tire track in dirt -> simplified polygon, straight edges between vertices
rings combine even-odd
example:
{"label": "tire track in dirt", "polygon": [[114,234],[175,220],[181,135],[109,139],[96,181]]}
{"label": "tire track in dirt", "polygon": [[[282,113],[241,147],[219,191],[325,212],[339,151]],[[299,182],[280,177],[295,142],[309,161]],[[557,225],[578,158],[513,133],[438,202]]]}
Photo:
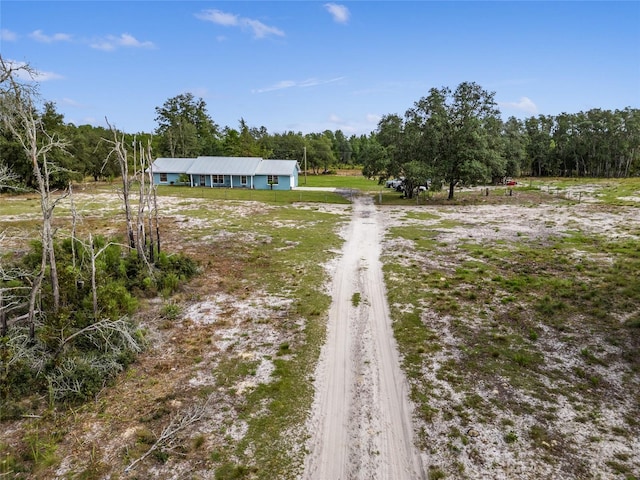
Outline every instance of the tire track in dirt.
{"label": "tire track in dirt", "polygon": [[[332,303],[330,308],[326,343],[323,347],[315,378],[316,393],[309,428],[311,436],[307,446],[309,453],[306,459],[303,480],[409,480],[426,478],[419,454],[413,443],[413,432],[407,382],[399,366],[399,358],[391,326],[380,260],[380,224],[375,207],[370,197],[356,197],[351,221],[346,232],[346,239],[332,285]],[[360,293],[360,302],[353,301],[356,293]]]}

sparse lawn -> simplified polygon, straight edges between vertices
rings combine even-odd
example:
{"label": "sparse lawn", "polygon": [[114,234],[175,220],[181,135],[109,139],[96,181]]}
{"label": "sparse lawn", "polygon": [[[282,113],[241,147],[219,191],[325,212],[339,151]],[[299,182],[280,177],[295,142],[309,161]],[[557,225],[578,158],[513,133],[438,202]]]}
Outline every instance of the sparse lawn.
{"label": "sparse lawn", "polygon": [[[343,197],[327,192],[302,192],[308,200],[298,206],[298,192],[244,191],[253,198],[224,200],[225,190],[168,187],[160,190],[163,248],[188,254],[199,261],[202,273],[176,296],[150,303],[140,316],[148,335],[156,342],[113,386],[104,390],[95,401],[81,406],[47,408],[45,399],[33,399],[43,417],[24,420],[0,437],[4,449],[0,473],[13,478],[50,478],[64,460],[68,477],[101,478],[108,472],[117,475],[152,446],[163,428],[189,406],[210,403],[204,421],[175,437],[175,444],[158,447],[133,473],[140,478],[150,478],[149,469],[204,469],[215,472],[215,478],[295,478],[303,463],[304,424],[313,398],[312,376],[324,337],[325,317],[331,298],[323,291],[326,278],[323,266],[341,246],[337,230],[348,217],[349,206],[322,206],[323,202],[347,203]],[[81,231],[122,231],[122,213],[111,185],[90,190],[90,196],[76,197],[76,208],[82,212]],[[39,205],[27,200],[17,209],[12,202],[0,202],[0,214],[13,234],[21,238],[35,226],[24,218]],[[60,236],[69,231],[69,203],[62,203],[56,211]],[[205,311],[205,320],[199,320],[192,312],[194,307]],[[3,207],[11,207],[9,220]]]}
{"label": "sparse lawn", "polygon": [[330,203],[348,203],[347,199],[337,193],[321,191],[289,190],[262,190],[219,188],[213,188],[174,186],[160,186],[158,189],[159,194],[176,197],[203,199],[214,201],[238,200],[243,201],[256,201],[268,204],[291,204],[297,202]]}
{"label": "sparse lawn", "polygon": [[318,187],[329,187],[351,189],[358,189],[362,191],[376,191],[384,186],[379,185],[376,179],[369,179],[355,172],[351,172],[351,174],[339,175],[307,175],[306,182],[303,173],[299,177],[299,186]]}
{"label": "sparse lawn", "polygon": [[[572,183],[549,183],[552,192],[537,180],[517,185],[512,196],[499,187],[484,196],[480,190],[457,192],[453,203],[443,193],[410,201],[359,176],[316,176],[308,185],[366,189],[382,201],[388,219],[383,262],[394,329],[415,404],[421,445],[430,459],[428,478],[491,478],[491,473],[517,472],[518,478],[589,478],[597,471],[601,478],[635,479],[640,468],[640,279],[638,201],[631,211],[620,197],[638,195],[640,182],[624,181],[594,190],[600,203],[580,203],[564,194]],[[290,479],[301,473],[306,432],[303,427],[313,398],[313,372],[325,334],[325,316],[330,303],[323,264],[333,257],[343,241],[336,233],[351,212],[344,197],[326,192],[293,192],[165,187],[159,189],[164,247],[197,258],[203,272],[175,296],[148,302],[139,317],[154,345],[93,401],[81,406],[48,408],[46,398],[30,399],[42,416],[12,422],[0,429],[0,475],[18,479],[51,478],[58,469],[68,478],[124,478],[122,469],[149,449],[164,427],[185,408],[210,401],[206,420],[180,435],[172,446],[160,448],[139,465],[131,476],[141,478],[178,472],[186,478],[213,474],[215,478]],[[81,231],[122,233],[122,214],[112,185],[88,186],[76,205],[83,213]],[[20,252],[26,238],[33,238],[38,202],[26,195],[0,200],[1,227],[19,240],[2,244]],[[64,203],[56,210],[59,235],[69,233],[69,205]],[[594,192],[590,182],[577,182],[582,190]],[[350,301],[355,307],[363,300],[355,294]]]}
{"label": "sparse lawn", "polygon": [[[519,207],[545,210],[546,221],[536,222],[519,218],[523,211],[517,208],[506,218],[493,217],[469,207],[460,198],[455,205],[428,205],[397,217],[387,232],[388,245],[384,252],[385,275],[396,336],[417,407],[417,415],[425,424],[420,443],[447,478],[482,478],[505,463],[525,470],[535,465],[542,477],[588,478],[597,472],[605,478],[634,478],[613,475],[640,471],[637,440],[640,436],[640,336],[637,329],[640,307],[640,239],[636,214],[627,210],[624,216],[633,222],[618,220],[620,202],[584,206],[544,192],[527,191],[517,194],[539,204]],[[639,188],[638,180],[610,193],[606,199],[617,198]],[[447,445],[439,439],[452,429],[462,433]],[[483,442],[501,445],[499,455],[483,447]],[[590,224],[590,215],[601,219],[603,228]],[[577,439],[591,436],[599,440],[583,443]],[[623,454],[607,457],[605,451]],[[503,197],[505,206],[512,199]]]}

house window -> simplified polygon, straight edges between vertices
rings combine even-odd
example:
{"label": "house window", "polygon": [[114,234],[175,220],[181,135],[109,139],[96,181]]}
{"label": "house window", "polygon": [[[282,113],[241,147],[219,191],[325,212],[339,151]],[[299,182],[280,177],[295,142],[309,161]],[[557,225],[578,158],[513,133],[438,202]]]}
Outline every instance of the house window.
{"label": "house window", "polygon": [[242,185],[246,185],[247,183],[247,176],[243,176],[245,175],[241,176],[241,183]]}
{"label": "house window", "polygon": [[168,178],[167,177],[167,173],[160,173],[160,182],[167,182]]}
{"label": "house window", "polygon": [[213,184],[223,184],[224,182],[224,175],[212,175],[212,180]]}
{"label": "house window", "polygon": [[278,176],[276,175],[268,175],[267,178],[267,183],[271,185],[277,185],[278,183]]}
{"label": "house window", "polygon": [[204,175],[200,175],[199,181],[199,185],[201,186],[205,186],[206,182],[206,176]]}

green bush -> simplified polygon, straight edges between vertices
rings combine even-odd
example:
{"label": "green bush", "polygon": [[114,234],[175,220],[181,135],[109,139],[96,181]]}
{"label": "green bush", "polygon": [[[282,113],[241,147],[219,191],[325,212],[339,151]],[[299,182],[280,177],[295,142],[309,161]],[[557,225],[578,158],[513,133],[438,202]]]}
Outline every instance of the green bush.
{"label": "green bush", "polygon": [[178,318],[181,314],[181,310],[180,306],[174,303],[165,303],[161,309],[160,315],[165,319],[170,320],[174,320]]}
{"label": "green bush", "polygon": [[[136,311],[139,302],[137,296],[155,294],[159,289],[168,296],[176,291],[181,283],[197,273],[197,263],[183,255],[158,254],[157,263],[151,267],[133,251],[125,253],[118,243],[97,235],[93,240],[93,253],[88,239],[84,241],[65,239],[55,245],[60,291],[60,305],[58,311],[53,311],[53,295],[49,276],[45,274],[41,297],[41,304],[44,312],[38,319],[35,337],[31,339],[28,327],[11,327],[7,336],[0,338],[0,365],[11,364],[11,368],[0,369],[0,402],[8,407],[1,409],[2,418],[12,418],[25,412],[20,399],[34,393],[47,394],[51,402],[79,403],[91,398],[133,361],[143,340],[142,335],[132,323],[108,324],[100,332],[90,329],[84,330],[95,322],[107,319],[117,320],[127,318]],[[31,283],[29,275],[36,275],[40,267],[42,244],[36,240],[17,266],[28,274],[10,282],[0,282],[1,288],[22,288],[22,306],[11,313],[17,315],[26,314]],[[98,312],[94,312],[92,281],[92,255],[104,248],[94,260]],[[180,310],[174,306],[166,308],[165,315],[175,318]],[[138,345],[130,344],[131,337]]]}

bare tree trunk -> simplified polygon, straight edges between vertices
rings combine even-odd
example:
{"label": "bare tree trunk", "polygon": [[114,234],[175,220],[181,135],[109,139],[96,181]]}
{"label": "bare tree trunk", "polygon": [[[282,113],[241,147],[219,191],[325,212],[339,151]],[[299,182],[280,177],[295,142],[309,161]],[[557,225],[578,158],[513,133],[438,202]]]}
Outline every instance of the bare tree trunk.
{"label": "bare tree trunk", "polygon": [[42,254],[40,270],[34,280],[29,300],[28,321],[30,332],[30,339],[35,339],[35,331],[36,303],[41,290],[42,283],[44,278],[46,266],[46,254],[43,247],[43,254]]}
{"label": "bare tree trunk", "polygon": [[144,167],[144,154],[141,143],[138,161],[140,164],[136,163],[134,147],[134,164],[139,171],[134,172],[134,176],[139,178],[138,204],[137,227],[137,239],[136,246],[139,256],[146,256],[146,243],[145,220],[146,193]]}
{"label": "bare tree trunk", "polygon": [[127,156],[127,151],[124,145],[124,134],[119,138],[117,130],[105,119],[107,124],[113,135],[114,140],[109,142],[113,147],[109,156],[115,156],[119,167],[122,179],[122,188],[123,206],[125,213],[127,235],[130,249],[136,249],[135,236],[133,226],[131,209],[129,196],[130,192],[131,179],[129,178],[129,174]]}
{"label": "bare tree trunk", "polygon": [[92,299],[92,303],[93,309],[94,319],[97,319],[98,315],[98,300],[97,295],[96,272],[96,263],[95,261],[97,256],[95,252],[95,248],[93,238],[91,234],[89,234],[89,240],[91,256],[91,277]]}
{"label": "bare tree trunk", "polygon": [[46,153],[43,156],[43,167],[44,171],[43,182],[44,187],[41,193],[43,209],[43,246],[46,250],[49,261],[50,275],[55,314],[59,311],[60,298],[59,283],[54,246],[54,234],[52,224],[53,210],[55,206],[55,202],[51,203],[51,194],[49,182],[49,173]]}
{"label": "bare tree trunk", "polygon": [[204,403],[199,405],[192,405],[188,408],[176,414],[162,431],[153,445],[141,456],[136,459],[127,466],[124,471],[126,474],[132,471],[138,463],[142,461],[155,451],[165,446],[169,446],[177,440],[177,434],[186,428],[198,422],[206,415],[208,405],[212,398],[211,394]]}
{"label": "bare tree trunk", "polygon": [[0,288],[0,337],[6,337],[8,329],[6,315],[4,308],[4,291]]}
{"label": "bare tree trunk", "polygon": [[[150,243],[150,261],[154,263],[154,242],[157,247],[156,251],[159,256],[160,252],[160,241],[158,215],[157,200],[157,188],[153,180],[153,160],[151,152],[151,144],[149,140],[147,145],[146,154],[146,161],[148,177],[148,182],[149,188],[147,196],[149,233]],[[154,232],[155,234],[155,243],[154,240]]]}
{"label": "bare tree trunk", "polygon": [[155,226],[156,238],[157,250],[157,254],[160,255],[161,251],[160,231],[159,226],[158,210],[157,203],[157,198],[156,189],[154,185],[153,195],[154,207],[154,216]]}
{"label": "bare tree trunk", "polygon": [[60,299],[58,276],[53,243],[54,237],[52,226],[53,211],[57,202],[51,200],[51,192],[49,182],[49,165],[46,154],[55,149],[64,150],[67,143],[48,134],[36,115],[37,109],[34,103],[36,92],[32,85],[18,83],[18,70],[33,76],[33,72],[28,66],[16,67],[6,63],[0,56],[0,119],[17,140],[31,163],[40,199],[42,218],[41,240],[42,244],[42,257],[40,271],[35,278],[29,304],[29,320],[32,339],[35,334],[35,316],[36,300],[40,292],[48,261],[51,276],[54,310],[58,312]]}
{"label": "bare tree trunk", "polygon": [[70,181],[68,188],[70,198],[72,219],[71,252],[72,250],[72,266],[74,274],[75,279],[76,289],[80,288],[79,287],[79,281],[78,274],[76,269],[77,255],[75,245],[76,245],[77,229],[77,212],[75,206],[74,199],[72,191],[72,185]]}
{"label": "bare tree trunk", "polygon": [[59,282],[54,247],[54,232],[52,227],[53,213],[57,201],[52,201],[49,179],[51,165],[47,159],[47,154],[55,149],[65,150],[67,143],[60,139],[48,134],[38,116],[35,101],[38,92],[33,84],[19,82],[20,75],[25,73],[35,79],[34,71],[28,66],[15,67],[11,62],[7,63],[0,55],[0,121],[19,143],[30,162],[40,198],[42,217],[41,239],[42,243],[42,251],[40,268],[33,278],[29,297],[27,318],[29,326],[31,341],[35,338],[36,313],[41,312],[41,291],[48,264],[50,268],[54,311],[58,312],[60,304]]}
{"label": "bare tree trunk", "polygon": [[151,203],[152,194],[152,190],[150,189],[147,195],[146,200],[148,213],[147,218],[149,234],[148,246],[149,256],[149,260],[152,265],[155,261],[155,245],[153,231],[153,211]]}

